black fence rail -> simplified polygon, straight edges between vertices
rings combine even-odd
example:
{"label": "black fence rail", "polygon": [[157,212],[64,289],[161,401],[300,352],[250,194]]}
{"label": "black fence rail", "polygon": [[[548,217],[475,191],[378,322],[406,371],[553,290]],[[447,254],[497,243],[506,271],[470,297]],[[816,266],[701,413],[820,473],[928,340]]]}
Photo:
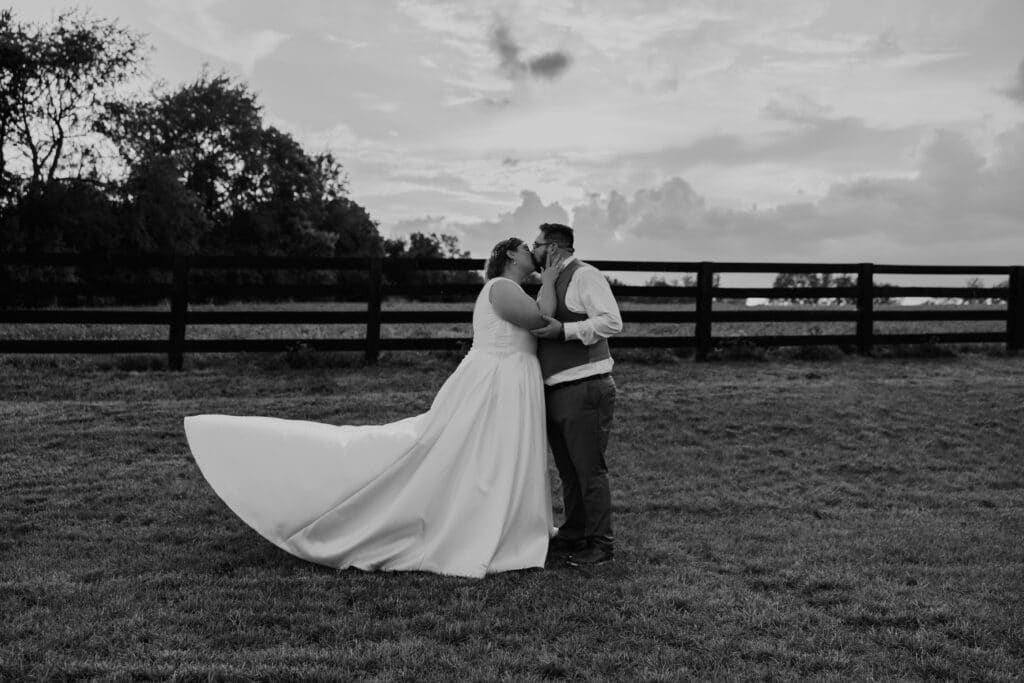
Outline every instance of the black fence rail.
{"label": "black fence rail", "polygon": [[[76,283],[12,279],[4,283],[0,303],[17,300],[17,293],[120,295],[129,293],[169,301],[169,311],[20,307],[0,307],[0,324],[103,324],[168,326],[168,338],[148,340],[118,339],[0,339],[0,353],[167,353],[170,367],[180,370],[186,353],[257,351],[286,351],[300,345],[322,351],[363,351],[367,362],[374,363],[382,350],[458,349],[471,340],[457,337],[381,338],[382,324],[441,323],[469,323],[472,315],[468,310],[382,310],[382,302],[389,297],[440,297],[470,301],[479,291],[480,283],[389,285],[390,275],[426,271],[482,271],[483,259],[402,259],[149,255],[101,260],[72,254],[0,254],[0,266],[82,267],[166,272],[169,277],[162,283],[85,285]],[[885,265],[869,263],[789,263],[621,261],[597,260],[589,261],[604,272],[694,273],[693,285],[612,285],[617,298],[686,300],[693,303],[665,310],[623,310],[624,323],[669,323],[692,327],[692,334],[661,336],[617,336],[611,341],[615,347],[694,348],[696,360],[704,360],[715,347],[740,342],[763,347],[829,345],[855,347],[859,353],[870,353],[875,345],[926,343],[1000,343],[1012,352],[1024,348],[1024,266]],[[189,305],[212,297],[277,300],[354,299],[350,284],[343,293],[336,284],[250,284],[205,286],[192,281],[197,272],[211,269],[356,271],[365,275],[364,310],[279,310],[191,311]],[[188,339],[190,325],[313,324],[366,326],[363,338]],[[719,287],[715,276],[724,273],[857,273],[853,285],[826,287]],[[854,334],[825,334],[720,336],[712,333],[715,323],[760,323],[854,322]],[[984,310],[875,310],[875,299],[900,297],[988,298],[1006,300],[1006,308],[988,307]],[[876,274],[915,275],[999,275],[1007,278],[1006,287],[924,287],[875,284]],[[876,321],[1004,321],[1005,332],[928,332],[909,334],[881,334],[875,331]],[[715,303],[749,298],[779,300],[842,299],[856,302],[853,311],[825,307],[813,310],[774,308],[715,309]]]}

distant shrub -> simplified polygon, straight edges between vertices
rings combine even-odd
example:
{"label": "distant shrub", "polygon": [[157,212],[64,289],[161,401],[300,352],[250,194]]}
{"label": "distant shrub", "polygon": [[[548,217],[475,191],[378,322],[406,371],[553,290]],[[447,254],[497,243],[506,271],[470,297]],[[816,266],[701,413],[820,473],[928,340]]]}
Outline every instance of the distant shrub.
{"label": "distant shrub", "polygon": [[950,345],[944,345],[933,339],[930,339],[926,341],[918,344],[897,344],[892,346],[888,355],[898,358],[949,358],[956,357],[957,353],[955,349]]}
{"label": "distant shrub", "polygon": [[708,354],[707,359],[715,361],[763,361],[767,360],[767,354],[766,349],[748,340],[740,339],[725,342],[719,347],[717,347]]}
{"label": "distant shrub", "polygon": [[320,351],[305,343],[300,342],[290,346],[280,357],[284,364],[293,369],[344,368],[358,367],[364,362],[362,354],[357,352],[342,352]]}
{"label": "distant shrub", "polygon": [[846,357],[847,353],[844,349],[834,345],[809,345],[807,346],[792,347],[784,351],[782,355],[787,358],[793,360],[816,361],[833,361],[840,360]]}

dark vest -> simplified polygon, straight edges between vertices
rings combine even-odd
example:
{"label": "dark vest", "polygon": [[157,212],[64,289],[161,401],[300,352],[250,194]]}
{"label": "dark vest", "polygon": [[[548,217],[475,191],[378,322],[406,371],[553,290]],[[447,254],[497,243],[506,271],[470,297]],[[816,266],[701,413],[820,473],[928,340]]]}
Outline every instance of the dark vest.
{"label": "dark vest", "polygon": [[[606,359],[611,357],[607,339],[601,339],[588,347],[576,339],[567,341],[563,339],[557,340],[539,339],[537,351],[544,379],[571,368]],[[574,273],[584,264],[577,259],[565,266],[556,281],[555,290],[557,303],[554,317],[562,323],[584,321],[588,316],[584,313],[575,313],[566,306],[565,299],[567,290]]]}

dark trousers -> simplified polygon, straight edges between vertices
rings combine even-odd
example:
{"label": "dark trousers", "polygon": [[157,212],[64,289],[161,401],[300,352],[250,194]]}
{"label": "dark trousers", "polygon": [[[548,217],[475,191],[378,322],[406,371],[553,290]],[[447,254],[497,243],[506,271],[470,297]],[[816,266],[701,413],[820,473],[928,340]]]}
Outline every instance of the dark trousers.
{"label": "dark trousers", "polygon": [[565,520],[560,529],[560,535],[569,538],[585,538],[594,544],[612,545],[613,541],[611,518],[611,498],[605,455],[611,428],[616,396],[616,387],[612,378],[607,376],[562,387],[552,387],[546,391],[547,430],[549,442],[560,477],[565,511]]}

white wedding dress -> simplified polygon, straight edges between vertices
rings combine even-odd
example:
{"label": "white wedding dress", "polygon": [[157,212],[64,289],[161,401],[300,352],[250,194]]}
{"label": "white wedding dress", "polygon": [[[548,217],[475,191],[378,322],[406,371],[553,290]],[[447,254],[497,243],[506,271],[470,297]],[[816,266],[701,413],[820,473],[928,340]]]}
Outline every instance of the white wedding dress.
{"label": "white wedding dress", "polygon": [[484,285],[473,310],[473,347],[438,392],[428,412],[385,425],[343,426],[266,417],[207,415],[185,417],[185,431],[194,458],[211,487],[239,517],[268,540],[299,558],[337,568],[423,571],[478,578],[490,573],[544,566],[552,520],[547,463],[543,389],[534,336],[497,316],[488,300],[495,278]]}

